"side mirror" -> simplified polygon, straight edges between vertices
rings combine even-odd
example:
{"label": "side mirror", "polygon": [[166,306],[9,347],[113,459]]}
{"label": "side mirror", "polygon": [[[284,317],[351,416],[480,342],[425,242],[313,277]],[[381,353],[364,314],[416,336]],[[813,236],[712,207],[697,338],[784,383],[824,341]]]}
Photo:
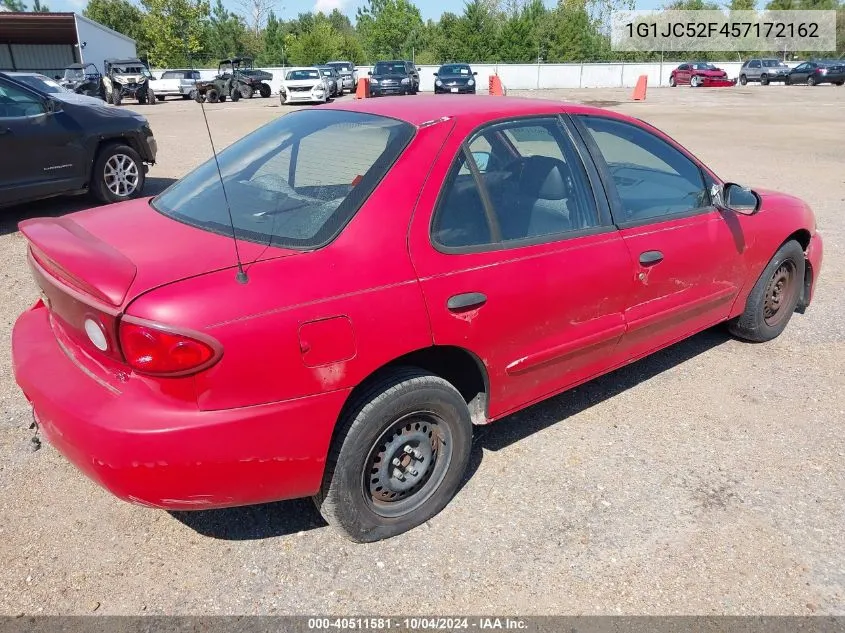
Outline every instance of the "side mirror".
{"label": "side mirror", "polygon": [[435,72],[434,71],[433,76],[437,77],[438,76],[438,72]]}
{"label": "side mirror", "polygon": [[472,74],[474,75],[472,76],[477,76],[478,74],[479,73],[474,71]]}
{"label": "side mirror", "polygon": [[374,75],[373,74],[373,72],[372,71],[368,71],[367,75],[368,74],[370,76]]}
{"label": "side mirror", "polygon": [[472,152],[472,156],[480,173],[485,173],[488,167],[491,154],[487,152],[480,151]]}
{"label": "side mirror", "polygon": [[727,183],[720,189],[717,184],[713,186],[713,200],[717,208],[728,209],[741,214],[750,216],[759,212],[762,204],[762,199],[758,194],[749,188],[735,183]]}

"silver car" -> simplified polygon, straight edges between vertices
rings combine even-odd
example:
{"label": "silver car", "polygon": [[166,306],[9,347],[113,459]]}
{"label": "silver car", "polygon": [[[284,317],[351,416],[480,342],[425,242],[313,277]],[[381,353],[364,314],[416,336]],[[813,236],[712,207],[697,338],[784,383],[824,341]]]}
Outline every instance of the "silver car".
{"label": "silver car", "polygon": [[785,82],[790,69],[787,65],[777,59],[762,59],[759,58],[747,60],[743,65],[740,71],[739,82],[741,85],[745,85],[749,82],[758,82],[762,85],[767,85],[771,82]]}
{"label": "silver car", "polygon": [[355,92],[358,80],[358,74],[354,64],[348,61],[329,61],[326,65],[334,68],[338,73],[342,80],[342,88],[344,91]]}

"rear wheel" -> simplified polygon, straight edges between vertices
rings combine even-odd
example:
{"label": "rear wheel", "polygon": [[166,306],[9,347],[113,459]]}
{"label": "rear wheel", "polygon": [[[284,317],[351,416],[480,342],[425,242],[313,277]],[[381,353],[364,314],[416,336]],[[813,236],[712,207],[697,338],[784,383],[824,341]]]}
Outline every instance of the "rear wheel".
{"label": "rear wheel", "polygon": [[808,87],[809,86],[813,86],[817,85],[818,82],[816,78],[812,75],[810,75],[807,80]]}
{"label": "rear wheel", "polygon": [[805,262],[803,250],[799,243],[791,239],[779,249],[767,266],[756,283],[748,297],[745,310],[741,315],[729,323],[729,330],[736,336],[752,342],[763,342],[771,340],[780,335],[786,327],[799,301],[804,282]]}
{"label": "rear wheel", "polygon": [[271,88],[267,83],[262,83],[259,87],[259,93],[261,97],[265,98],[269,98],[271,94]]}
{"label": "rear wheel", "polygon": [[399,368],[378,377],[347,409],[339,424],[328,458],[321,491],[314,500],[323,517],[349,539],[359,542],[370,542],[392,537],[426,522],[444,508],[457,491],[468,463],[471,449],[472,426],[466,402],[454,386],[441,378],[415,368]]}
{"label": "rear wheel", "polygon": [[845,84],[845,81],[837,81],[835,82],[834,82],[836,86],[843,86],[841,85]]}
{"label": "rear wheel", "polygon": [[674,75],[670,75],[669,82],[669,86],[672,87],[676,87],[677,85],[676,80]]}
{"label": "rear wheel", "polygon": [[233,102],[235,102],[239,101],[241,97],[241,93],[240,92],[237,88],[233,88],[230,93],[230,97]]}
{"label": "rear wheel", "polygon": [[741,76],[740,74],[739,80],[740,84],[744,86],[745,85],[747,84],[747,79],[746,75],[742,74]]}
{"label": "rear wheel", "polygon": [[239,87],[240,96],[246,99],[252,98],[254,94],[254,91],[252,87],[244,84]]}
{"label": "rear wheel", "polygon": [[138,153],[132,148],[126,145],[116,144],[103,148],[95,161],[89,186],[92,194],[99,200],[106,203],[112,203],[127,200],[138,196],[142,191],[145,181],[144,165]]}

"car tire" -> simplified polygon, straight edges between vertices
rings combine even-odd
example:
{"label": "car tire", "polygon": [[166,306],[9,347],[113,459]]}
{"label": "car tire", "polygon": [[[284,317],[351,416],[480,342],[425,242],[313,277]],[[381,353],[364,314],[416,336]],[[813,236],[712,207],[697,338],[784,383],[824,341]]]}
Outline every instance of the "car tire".
{"label": "car tire", "polygon": [[690,79],[690,86],[694,88],[700,87],[701,83],[701,78],[698,76],[693,75]]}
{"label": "car tire", "polygon": [[193,92],[192,90],[193,98],[196,102],[201,104],[205,102],[206,98],[203,94],[198,91],[194,90]]}
{"label": "car tire", "polygon": [[768,75],[765,74],[761,75],[760,80],[761,85],[766,86],[770,83]]}
{"label": "car tire", "polygon": [[676,87],[677,85],[676,80],[674,75],[670,75],[669,82],[669,86],[672,87]]}
{"label": "car tire", "polygon": [[387,371],[376,378],[347,406],[337,428],[327,460],[321,490],[313,499],[323,518],[350,540],[357,542],[372,542],[392,537],[425,523],[443,509],[457,492],[469,461],[472,439],[472,424],[465,400],[453,385],[441,378],[417,368],[405,367]]}
{"label": "car tire", "polygon": [[262,83],[259,87],[259,93],[262,98],[269,98],[271,95],[271,88],[268,84]]}
{"label": "car tire", "polygon": [[122,95],[118,92],[114,92],[112,95],[112,104],[116,106],[120,106],[122,102]]}
{"label": "car tire", "polygon": [[248,99],[254,97],[254,90],[251,86],[243,84],[238,89],[242,98]]}
{"label": "car tire", "polygon": [[227,96],[223,94],[220,94],[218,101],[220,103],[225,103],[227,99]]}
{"label": "car tire", "polygon": [[781,334],[786,327],[801,297],[804,282],[805,260],[803,249],[797,241],[790,240],[780,247],[762,273],[749,294],[744,312],[738,317],[729,322],[729,330],[734,336],[752,342],[764,342],[772,340]]}
{"label": "car tire", "polygon": [[837,81],[835,82],[834,82],[836,86],[843,86],[841,85],[845,84],[845,81]]}
{"label": "car tire", "polygon": [[814,76],[810,75],[807,80],[807,85],[813,87],[811,86],[816,86],[818,82]]}
{"label": "car tire", "polygon": [[216,88],[211,88],[206,91],[206,95],[205,95],[207,103],[217,103],[220,99],[220,95]]}
{"label": "car tire", "polygon": [[[140,196],[145,183],[145,170],[143,162],[140,156],[133,148],[123,144],[111,144],[101,149],[94,163],[89,189],[93,196],[98,200],[104,203],[113,203],[127,200]],[[121,193],[122,184],[132,183],[131,191],[127,186],[125,193]]]}
{"label": "car tire", "polygon": [[279,96],[280,101],[280,105],[283,106],[286,104],[286,95],[285,93],[280,91]]}
{"label": "car tire", "polygon": [[739,83],[744,86],[747,84],[747,78],[745,74],[741,74],[739,78]]}
{"label": "car tire", "polygon": [[237,88],[233,88],[230,93],[230,97],[232,102],[236,102],[240,100],[241,96],[240,92]]}
{"label": "car tire", "polygon": [[148,89],[147,93],[146,94],[146,101],[148,105],[155,105],[157,102],[155,93],[151,90]]}

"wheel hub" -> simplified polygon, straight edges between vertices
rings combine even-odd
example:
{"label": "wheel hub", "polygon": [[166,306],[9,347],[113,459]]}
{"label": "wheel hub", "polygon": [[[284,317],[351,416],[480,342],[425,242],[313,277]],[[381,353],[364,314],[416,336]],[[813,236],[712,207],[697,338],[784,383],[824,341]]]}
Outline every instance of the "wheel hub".
{"label": "wheel hub", "polygon": [[139,178],[139,173],[138,168],[134,161],[128,156],[124,154],[116,154],[109,158],[105,165],[104,172],[105,183],[109,190],[116,195],[123,197],[131,195],[138,186]]}
{"label": "wheel hub", "polygon": [[427,421],[412,421],[397,429],[380,448],[373,460],[369,488],[373,499],[387,502],[400,500],[412,494],[428,480],[436,458],[436,440],[433,436],[433,427]]}
{"label": "wheel hub", "polygon": [[764,319],[770,325],[775,324],[782,315],[780,314],[784,305],[789,302],[793,276],[793,268],[787,263],[783,263],[775,272],[767,285],[764,304]]}

